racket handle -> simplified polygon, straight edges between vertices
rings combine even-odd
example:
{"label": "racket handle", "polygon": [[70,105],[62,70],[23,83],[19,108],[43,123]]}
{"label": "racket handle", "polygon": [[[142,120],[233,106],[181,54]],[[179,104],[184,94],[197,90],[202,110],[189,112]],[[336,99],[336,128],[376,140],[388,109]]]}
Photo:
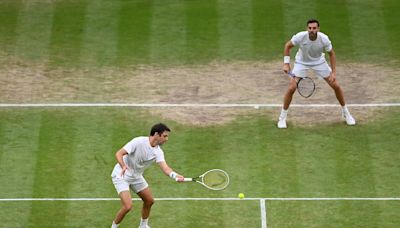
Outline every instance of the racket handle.
{"label": "racket handle", "polygon": [[289,71],[288,74],[289,76],[294,77],[295,77],[295,74]]}
{"label": "racket handle", "polygon": [[189,182],[193,181],[193,178],[176,178],[175,180],[178,182]]}

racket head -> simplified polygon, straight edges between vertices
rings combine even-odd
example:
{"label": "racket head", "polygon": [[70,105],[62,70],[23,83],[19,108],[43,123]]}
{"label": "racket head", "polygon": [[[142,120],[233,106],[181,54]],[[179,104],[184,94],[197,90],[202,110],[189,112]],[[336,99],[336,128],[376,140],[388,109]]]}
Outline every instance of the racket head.
{"label": "racket head", "polygon": [[229,184],[229,175],[224,170],[218,169],[213,169],[206,172],[202,175],[200,176],[201,182],[201,184],[208,188],[208,189],[215,190],[222,190],[226,188]]}
{"label": "racket head", "polygon": [[311,78],[307,77],[302,77],[304,78],[300,78],[297,82],[297,90],[300,95],[306,98],[312,96],[316,89],[314,81]]}

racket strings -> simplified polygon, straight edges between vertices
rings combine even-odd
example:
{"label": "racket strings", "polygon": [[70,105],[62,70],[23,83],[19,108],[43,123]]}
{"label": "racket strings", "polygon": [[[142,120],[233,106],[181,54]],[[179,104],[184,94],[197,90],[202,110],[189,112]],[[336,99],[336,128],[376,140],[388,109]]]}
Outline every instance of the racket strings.
{"label": "racket strings", "polygon": [[226,187],[228,185],[229,181],[229,177],[224,173],[220,171],[210,171],[212,172],[208,172],[203,178],[203,183],[208,186],[215,189],[222,189]]}
{"label": "racket strings", "polygon": [[297,85],[297,89],[300,94],[305,97],[309,97],[310,96],[314,93],[315,89],[315,85],[312,79],[308,78],[302,78],[302,79],[298,81]]}

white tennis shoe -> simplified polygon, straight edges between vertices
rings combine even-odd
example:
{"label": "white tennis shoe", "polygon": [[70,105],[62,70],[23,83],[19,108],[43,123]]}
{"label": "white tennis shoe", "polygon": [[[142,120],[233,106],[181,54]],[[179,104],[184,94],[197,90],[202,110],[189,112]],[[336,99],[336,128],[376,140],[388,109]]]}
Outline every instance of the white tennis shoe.
{"label": "white tennis shoe", "polygon": [[151,227],[147,225],[145,226],[139,226],[139,228],[149,228]]}
{"label": "white tennis shoe", "polygon": [[281,129],[287,128],[286,119],[286,117],[281,116],[280,115],[279,120],[277,124],[277,127]]}
{"label": "white tennis shoe", "polygon": [[347,111],[342,111],[342,115],[345,120],[347,125],[351,126],[356,124],[356,122],[354,118],[352,116],[348,111],[346,112]]}

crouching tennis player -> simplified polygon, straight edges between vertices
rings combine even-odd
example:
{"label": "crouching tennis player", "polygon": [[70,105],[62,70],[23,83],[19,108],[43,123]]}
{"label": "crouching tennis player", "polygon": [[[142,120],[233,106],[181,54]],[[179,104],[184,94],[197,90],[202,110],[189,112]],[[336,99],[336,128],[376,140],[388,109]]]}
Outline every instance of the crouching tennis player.
{"label": "crouching tennis player", "polygon": [[143,173],[145,169],[155,162],[158,164],[163,172],[175,180],[176,178],[183,179],[183,177],[172,170],[167,164],[164,158],[164,151],[159,147],[168,141],[170,130],[166,125],[160,123],[154,125],[151,129],[150,136],[143,136],[134,138],[122,148],[116,152],[115,156],[118,163],[115,166],[111,175],[113,183],[119,195],[122,205],[115,217],[111,227],[114,228],[118,227],[120,223],[132,207],[132,198],[130,193],[130,189],[136,193],[143,201],[141,216],[142,216],[139,228],[149,228],[148,221],[151,209],[154,202],[154,199],[146,181],[143,176]]}
{"label": "crouching tennis player", "polygon": [[[342,110],[342,115],[348,125],[355,125],[356,121],[350,113],[346,105],[343,91],[336,80],[336,56],[332,46],[332,44],[327,35],[321,32],[320,31],[319,21],[312,19],[307,22],[307,31],[300,32],[295,35],[285,44],[284,53],[284,60],[283,71],[286,73],[290,72],[290,51],[294,46],[299,46],[294,65],[293,72],[297,77],[306,77],[309,69],[313,70],[317,75],[325,79],[325,80],[334,91],[337,99],[341,106]],[[294,93],[296,89],[296,78],[291,77],[288,87],[284,96],[284,100],[277,126],[279,128],[287,128],[286,120],[289,107]],[[324,52],[329,53],[331,68],[326,61]]]}

